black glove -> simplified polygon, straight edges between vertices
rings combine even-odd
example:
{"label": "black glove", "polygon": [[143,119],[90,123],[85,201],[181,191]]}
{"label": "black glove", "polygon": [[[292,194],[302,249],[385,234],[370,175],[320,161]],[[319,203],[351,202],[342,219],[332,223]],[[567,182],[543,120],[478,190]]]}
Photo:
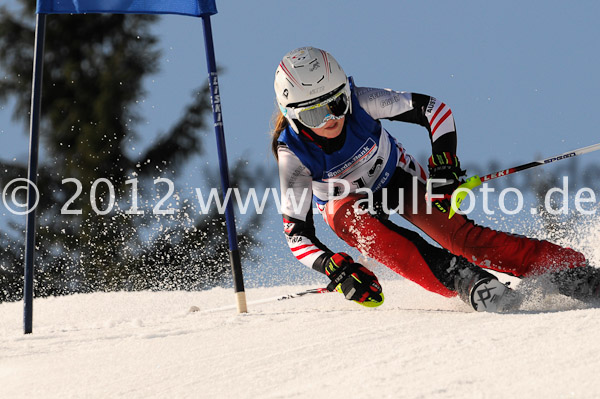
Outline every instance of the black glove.
{"label": "black glove", "polygon": [[450,201],[453,193],[459,185],[465,181],[460,178],[466,175],[466,171],[460,168],[460,162],[455,153],[445,152],[444,153],[434,154],[429,158],[429,180],[434,179],[445,179],[445,183],[435,182],[428,183],[428,189],[431,194],[438,196],[442,195],[443,198],[436,197],[427,199],[432,202],[441,212],[445,213],[449,211],[451,206]]}
{"label": "black glove", "polygon": [[325,274],[333,281],[326,287],[330,291],[337,290],[345,295],[346,299],[354,301],[364,306],[371,307],[375,307],[381,305],[384,300],[381,287],[376,276],[369,270],[362,265],[354,262],[352,258],[346,253],[341,252],[332,255],[328,263],[325,268]]}

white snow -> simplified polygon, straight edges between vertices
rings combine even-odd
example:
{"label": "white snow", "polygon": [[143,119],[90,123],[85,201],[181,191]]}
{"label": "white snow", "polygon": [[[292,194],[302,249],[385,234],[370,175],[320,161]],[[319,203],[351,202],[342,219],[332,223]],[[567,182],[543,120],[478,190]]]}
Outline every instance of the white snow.
{"label": "white snow", "polygon": [[[219,288],[198,292],[126,292],[85,294],[34,300],[34,334],[24,335],[22,329],[23,303],[0,303],[0,399],[27,398],[309,398],[314,397],[369,398],[600,398],[600,339],[600,309],[505,276],[498,277],[530,295],[520,310],[509,314],[476,313],[457,298],[448,299],[427,291],[373,262],[358,256],[357,260],[373,269],[383,285],[386,301],[380,308],[365,308],[336,293],[317,294],[280,301],[254,303],[326,284],[326,278],[314,285],[285,285],[247,289],[250,313],[237,315],[232,288]],[[600,222],[593,219],[579,226],[581,234],[563,243],[584,252],[595,266],[600,268]],[[200,312],[189,313],[191,306],[200,307]]]}
{"label": "white snow", "polygon": [[[235,310],[207,311],[235,303],[233,289],[220,288],[199,292],[98,293],[36,300],[34,304],[34,334],[22,335],[22,303],[0,303],[0,398],[306,398],[310,397],[445,398],[600,398],[600,380],[596,374],[600,366],[600,309],[587,308],[580,303],[558,295],[527,303],[524,310],[511,314],[474,313],[458,299],[447,299],[428,292],[408,281],[384,275],[382,279],[387,302],[379,308],[369,309],[347,301],[338,293],[317,294],[283,301],[252,305],[252,301],[301,291],[309,286],[283,286],[248,289],[249,313],[239,315]],[[201,312],[187,313],[192,304],[201,307]]]}

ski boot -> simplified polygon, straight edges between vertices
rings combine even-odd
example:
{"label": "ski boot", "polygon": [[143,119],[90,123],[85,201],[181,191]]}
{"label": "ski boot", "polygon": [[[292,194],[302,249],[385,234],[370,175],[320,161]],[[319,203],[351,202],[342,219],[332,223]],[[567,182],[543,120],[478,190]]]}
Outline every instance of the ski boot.
{"label": "ski boot", "polygon": [[504,284],[499,281],[494,275],[470,263],[465,259],[461,257],[455,257],[452,261],[455,275],[454,278],[454,287],[460,298],[479,312],[506,312],[518,309],[523,299],[521,295]]}
{"label": "ski boot", "polygon": [[579,300],[586,303],[591,303],[600,304],[600,269],[590,266],[583,266],[550,273],[550,281],[557,289],[560,294]]}

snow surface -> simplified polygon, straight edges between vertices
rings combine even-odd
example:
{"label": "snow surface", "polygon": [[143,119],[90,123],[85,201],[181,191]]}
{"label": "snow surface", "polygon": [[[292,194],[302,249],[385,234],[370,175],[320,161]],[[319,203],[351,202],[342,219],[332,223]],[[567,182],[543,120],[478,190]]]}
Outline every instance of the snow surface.
{"label": "snow surface", "polygon": [[[600,380],[596,374],[600,366],[600,310],[558,295],[530,301],[523,310],[512,314],[486,314],[473,312],[458,299],[447,299],[428,292],[406,280],[387,276],[382,280],[387,300],[381,308],[367,309],[348,301],[336,293],[319,294],[286,300],[252,305],[253,301],[301,291],[309,286],[280,286],[248,290],[249,314],[237,314],[235,310],[212,310],[234,304],[232,289],[218,288],[200,292],[145,292],[101,293],[41,299],[35,301],[34,333],[26,336],[22,333],[22,303],[0,304],[0,398],[99,398],[116,397],[139,398],[305,398],[309,397],[450,398],[600,398]],[[187,312],[192,304],[200,307],[201,312]]]}
{"label": "snow surface", "polygon": [[[35,300],[33,334],[23,335],[22,324],[23,306],[21,302],[0,304],[0,398],[286,398],[331,397],[352,398],[600,398],[600,339],[600,309],[548,291],[542,284],[499,275],[501,280],[529,295],[521,310],[508,314],[476,313],[457,298],[448,299],[427,291],[368,259],[356,258],[378,274],[387,300],[380,308],[365,308],[347,300],[337,293],[316,294],[282,301],[263,302],[267,299],[295,293],[318,285],[283,285],[248,289],[249,314],[237,314],[232,288],[218,288],[196,292],[125,292],[84,294]],[[600,221],[595,218],[579,225],[578,234],[560,243],[585,252],[592,264],[600,268]],[[201,309],[190,313],[192,305]]]}

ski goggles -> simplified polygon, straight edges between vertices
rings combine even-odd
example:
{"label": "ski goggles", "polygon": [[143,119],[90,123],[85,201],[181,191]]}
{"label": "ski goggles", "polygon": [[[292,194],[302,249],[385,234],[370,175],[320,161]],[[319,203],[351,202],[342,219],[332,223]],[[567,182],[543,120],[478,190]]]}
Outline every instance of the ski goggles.
{"label": "ski goggles", "polygon": [[342,119],[348,111],[350,104],[350,100],[343,85],[337,93],[316,104],[304,107],[288,108],[289,116],[293,118],[298,119],[301,123],[310,128],[321,128],[330,120]]}

